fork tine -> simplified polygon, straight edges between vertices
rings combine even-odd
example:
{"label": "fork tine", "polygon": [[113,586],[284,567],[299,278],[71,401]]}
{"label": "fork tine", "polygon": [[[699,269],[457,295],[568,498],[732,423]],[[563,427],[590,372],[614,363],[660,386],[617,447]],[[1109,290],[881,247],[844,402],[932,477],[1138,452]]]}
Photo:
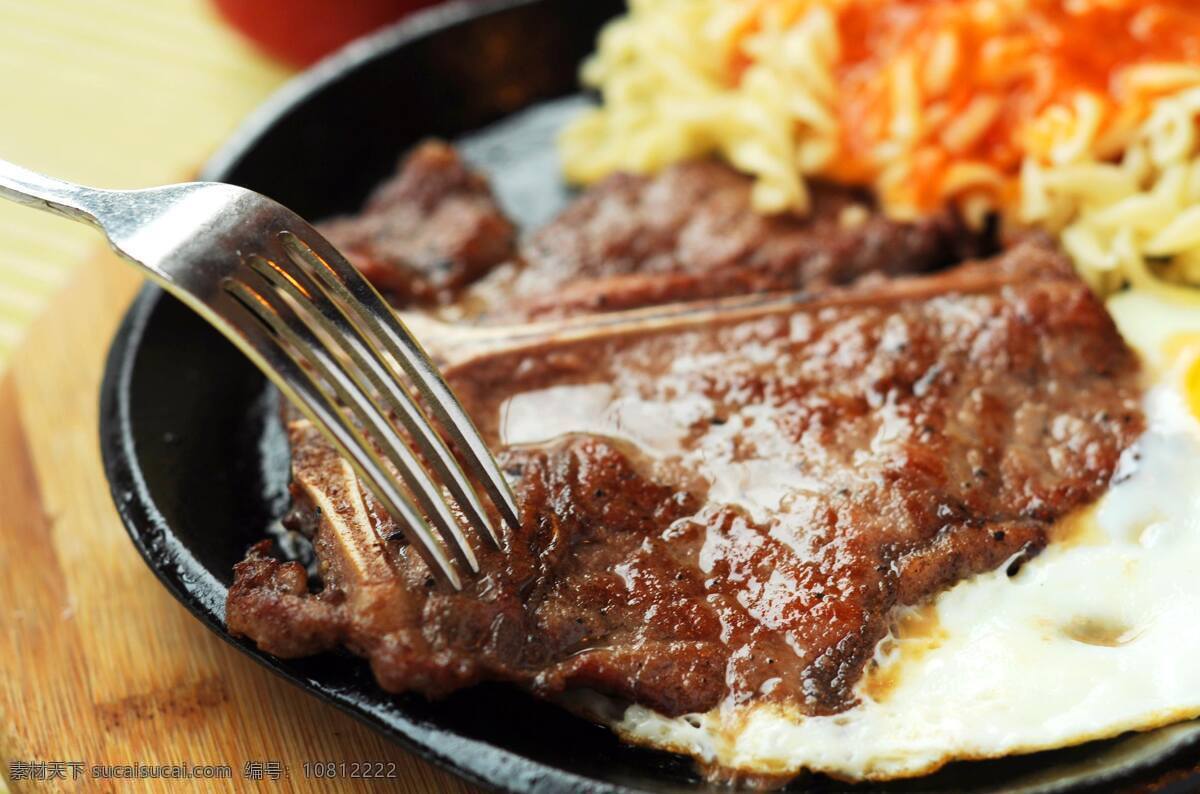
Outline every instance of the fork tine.
{"label": "fork tine", "polygon": [[431,568],[443,574],[456,589],[461,589],[461,578],[434,532],[406,495],[397,488],[379,457],[337,407],[321,390],[310,375],[286,349],[280,340],[247,301],[257,302],[257,297],[237,294],[236,288],[225,287],[230,299],[244,313],[232,308],[221,313],[222,321],[237,332],[231,338],[252,358],[257,360],[261,369],[290,401],[299,408],[316,427],[324,430],[333,444],[392,515],[403,517],[410,529],[410,539]]}
{"label": "fork tine", "polygon": [[[372,434],[382,449],[385,459],[392,463],[446,543],[473,572],[479,572],[478,561],[456,518],[445,501],[439,485],[433,480],[381,410],[363,389],[359,378],[355,378],[352,367],[343,366],[329,347],[317,336],[309,325],[311,301],[300,303],[294,309],[275,292],[256,292],[261,302],[255,304],[255,308],[282,338],[311,365],[332,388],[342,404],[351,410],[355,419]],[[267,307],[275,313],[268,317]]]}
{"label": "fork tine", "polygon": [[429,405],[443,430],[464,453],[464,463],[481,482],[506,523],[515,528],[519,526],[520,520],[513,492],[482,437],[421,346],[374,288],[339,254],[329,246],[329,256],[322,256],[293,233],[285,231],[279,234],[280,242],[298,264],[310,268],[348,315],[373,336],[408,376]]}
{"label": "fork tine", "polygon": [[[338,421],[338,426],[347,432],[360,454],[371,463],[370,478],[392,498],[383,502],[389,509],[398,508],[394,515],[412,527],[421,547],[432,553],[438,568],[444,573],[453,570],[440,545],[432,541],[435,527],[445,544],[473,571],[478,571],[478,563],[455,518],[445,503],[439,490],[391,426],[356,383],[345,373],[330,353],[299,316],[278,297],[256,289],[244,282],[229,280],[225,288],[283,343],[278,347],[302,371],[304,363],[310,365],[334,391],[337,397],[372,434],[385,454],[381,457],[361,430],[326,396],[325,401]],[[432,520],[432,527],[406,496],[392,487],[393,478],[388,471],[383,459],[389,460]],[[459,588],[462,584],[455,572],[447,577]],[[310,376],[306,376],[313,389],[321,393],[321,389]]]}
{"label": "fork tine", "polygon": [[482,527],[495,546],[501,547],[500,540],[491,520],[458,462],[411,395],[395,378],[391,369],[353,323],[332,299],[300,268],[298,273],[289,272],[278,263],[261,257],[249,257],[248,264],[262,277],[295,300],[316,309],[314,317],[329,337],[342,343],[345,351],[363,374],[375,392],[413,437],[414,442],[446,486],[473,526]]}

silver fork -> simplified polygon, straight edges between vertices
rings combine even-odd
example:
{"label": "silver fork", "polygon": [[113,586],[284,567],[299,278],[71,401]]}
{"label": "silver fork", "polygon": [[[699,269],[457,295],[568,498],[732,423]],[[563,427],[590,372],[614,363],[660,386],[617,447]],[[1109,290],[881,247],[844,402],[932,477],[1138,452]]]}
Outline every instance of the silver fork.
{"label": "silver fork", "polygon": [[[331,441],[383,505],[395,517],[429,565],[460,589],[462,583],[455,560],[477,573],[478,561],[443,490],[444,486],[469,522],[499,548],[502,542],[473,485],[446,442],[458,448],[462,461],[510,527],[519,522],[514,496],[486,444],[425,351],[372,286],[308,223],[280,204],[252,191],[220,183],[193,183],[130,191],[98,190],[60,181],[0,160],[0,197],[96,226],[105,233],[113,249],[231,339]],[[429,407],[445,441],[399,377],[401,372]],[[413,446],[388,418],[390,414],[406,429]]]}

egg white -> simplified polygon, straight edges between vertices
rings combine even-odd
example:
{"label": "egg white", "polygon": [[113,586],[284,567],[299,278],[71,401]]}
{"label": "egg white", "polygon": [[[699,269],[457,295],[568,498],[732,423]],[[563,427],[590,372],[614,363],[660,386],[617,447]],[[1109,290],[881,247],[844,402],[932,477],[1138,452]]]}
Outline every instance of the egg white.
{"label": "egg white", "polygon": [[762,705],[670,718],[634,705],[608,721],[629,741],[675,750],[724,767],[762,774],[791,774],[807,769],[855,779],[886,779],[925,774],[951,760],[994,757],[1060,747],[1200,716],[1200,443],[1200,304],[1173,303],[1148,293],[1127,292],[1107,304],[1125,338],[1142,356],[1148,385],[1144,400],[1148,430],[1123,459],[1115,483],[1097,504],[1061,523],[1049,548],[1010,577],[1003,568],[965,580],[920,608],[897,616],[896,630],[877,647],[875,664],[858,686],[859,705],[834,716],[809,717],[774,706]]}

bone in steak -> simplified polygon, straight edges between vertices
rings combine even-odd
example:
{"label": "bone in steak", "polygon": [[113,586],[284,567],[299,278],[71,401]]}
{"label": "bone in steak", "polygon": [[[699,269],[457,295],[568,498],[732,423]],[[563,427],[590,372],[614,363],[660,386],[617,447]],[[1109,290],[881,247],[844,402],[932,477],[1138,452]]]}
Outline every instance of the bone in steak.
{"label": "bone in steak", "polygon": [[845,710],[895,606],[919,602],[963,578],[1043,548],[1052,522],[1103,493],[1122,453],[1142,431],[1136,361],[1101,304],[1057,252],[1032,239],[997,258],[941,273],[828,290],[796,305],[757,309],[727,320],[560,342],[484,357],[450,370],[448,378],[515,479],[523,522],[507,554],[484,550],[482,575],[457,593],[435,578],[408,545],[381,542],[395,527],[315,431],[302,420],[290,423],[296,499],[311,515],[324,585],[311,595],[303,567],[272,559],[261,545],[239,564],[228,602],[228,626],[274,655],[295,656],[343,644],[367,658],[384,689],[440,695],[484,679],[515,682],[544,697],[584,687],[674,715],[752,701],[784,702],[809,715]]}

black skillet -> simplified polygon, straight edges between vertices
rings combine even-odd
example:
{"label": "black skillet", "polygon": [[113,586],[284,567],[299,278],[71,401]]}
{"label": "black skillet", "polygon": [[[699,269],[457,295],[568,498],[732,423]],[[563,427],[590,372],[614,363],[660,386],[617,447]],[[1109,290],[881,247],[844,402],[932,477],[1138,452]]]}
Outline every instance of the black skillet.
{"label": "black skillet", "polygon": [[[287,504],[288,450],[275,417],[276,400],[259,373],[218,334],[156,287],[146,286],[131,308],[112,346],[102,387],[100,429],[103,458],[117,509],[138,549],[169,591],[216,633],[288,680],[345,710],[424,757],[478,783],[514,791],[693,791],[709,789],[687,759],[624,745],[603,729],[507,687],[485,685],[432,704],[418,697],[395,697],[378,690],[365,663],[343,652],[290,661],[269,657],[224,630],[224,602],[233,566],[250,544],[275,531]],[[402,151],[425,136],[459,139],[471,159],[490,172],[507,209],[527,227],[545,220],[568,196],[558,180],[552,145],[554,130],[585,99],[577,96],[577,66],[593,46],[600,25],[621,10],[620,0],[500,0],[444,6],[356,43],[294,80],[251,117],[207,166],[202,178],[239,184],[267,194],[313,220],[357,209],[367,192],[390,172]],[[1119,781],[1156,779],[1164,770],[1192,768],[1200,728],[1186,725],[1152,733],[1009,760],[957,764],[919,781],[851,790],[922,791],[1052,791],[1109,790]],[[788,791],[842,791],[846,785],[812,775],[793,782]],[[1164,792],[1200,789],[1200,777],[1179,774]]]}

